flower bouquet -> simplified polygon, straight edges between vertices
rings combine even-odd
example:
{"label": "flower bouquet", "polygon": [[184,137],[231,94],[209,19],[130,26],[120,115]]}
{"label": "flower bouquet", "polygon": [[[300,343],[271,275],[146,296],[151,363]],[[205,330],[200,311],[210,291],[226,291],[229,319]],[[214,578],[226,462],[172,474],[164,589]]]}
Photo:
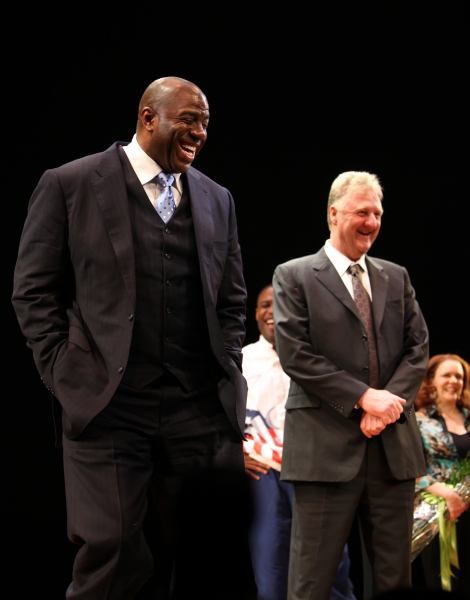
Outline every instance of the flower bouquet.
{"label": "flower bouquet", "polygon": [[[422,491],[421,498],[414,511],[412,537],[411,560],[415,559],[427,544],[439,533],[440,537],[441,570],[442,589],[450,589],[451,565],[459,567],[457,555],[455,522],[450,521],[447,506],[444,499]],[[455,464],[446,483],[459,495],[466,504],[470,507],[470,459],[465,458]]]}

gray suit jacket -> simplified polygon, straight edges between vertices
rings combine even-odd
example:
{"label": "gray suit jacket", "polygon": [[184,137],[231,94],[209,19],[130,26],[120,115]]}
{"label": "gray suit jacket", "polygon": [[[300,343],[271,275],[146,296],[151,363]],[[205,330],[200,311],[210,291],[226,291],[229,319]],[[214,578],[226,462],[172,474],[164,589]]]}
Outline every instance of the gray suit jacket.
{"label": "gray suit jacket", "polygon": [[[71,425],[64,435],[71,437],[78,435],[92,418],[106,406],[118,386],[127,362],[132,335],[136,288],[133,242],[125,181],[116,143],[105,152],[82,158],[45,173],[32,196],[20,245],[15,274],[13,302],[21,328],[33,353],[37,368],[46,387],[58,397]],[[233,200],[229,192],[191,167],[185,177],[192,211],[211,349],[227,375],[218,382],[219,396],[230,421],[241,437],[245,427],[246,383],[241,373],[246,295]]]}
{"label": "gray suit jacket", "polygon": [[[353,407],[368,388],[368,347],[364,329],[354,301],[322,248],[317,254],[293,260],[277,267],[274,276],[274,311],[276,342],[281,364],[292,381],[286,408],[282,479],[296,481],[349,481],[357,475],[364,456],[367,439],[360,429],[360,412]],[[380,368],[380,389],[385,389],[407,400],[400,422],[390,425],[380,434],[392,473],[399,480],[417,477],[426,472],[423,451],[412,405],[425,373],[428,360],[428,332],[405,269],[387,261],[366,257],[372,291],[374,319]]]}

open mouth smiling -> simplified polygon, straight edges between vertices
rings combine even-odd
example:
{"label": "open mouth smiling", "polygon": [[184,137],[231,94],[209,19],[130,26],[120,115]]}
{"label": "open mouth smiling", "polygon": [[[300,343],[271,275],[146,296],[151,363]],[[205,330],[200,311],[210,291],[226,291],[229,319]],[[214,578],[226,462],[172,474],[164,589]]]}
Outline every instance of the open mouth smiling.
{"label": "open mouth smiling", "polygon": [[196,146],[194,146],[187,144],[182,144],[181,142],[180,146],[181,148],[188,158],[193,159],[194,159],[196,150]]}

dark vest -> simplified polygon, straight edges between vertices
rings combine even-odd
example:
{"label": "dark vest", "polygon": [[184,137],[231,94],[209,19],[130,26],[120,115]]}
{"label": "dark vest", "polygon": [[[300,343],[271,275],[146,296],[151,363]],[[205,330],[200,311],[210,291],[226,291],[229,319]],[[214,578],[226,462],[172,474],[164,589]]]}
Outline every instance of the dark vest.
{"label": "dark vest", "polygon": [[180,202],[168,224],[164,223],[154,208],[130,164],[124,151],[119,149],[125,177],[134,245],[136,280],[136,303],[133,334],[128,362],[122,381],[135,387],[141,389],[168,370],[177,378],[185,390],[192,391],[207,379],[214,368],[215,360],[211,352],[202,288],[199,262],[190,203],[186,185]]}

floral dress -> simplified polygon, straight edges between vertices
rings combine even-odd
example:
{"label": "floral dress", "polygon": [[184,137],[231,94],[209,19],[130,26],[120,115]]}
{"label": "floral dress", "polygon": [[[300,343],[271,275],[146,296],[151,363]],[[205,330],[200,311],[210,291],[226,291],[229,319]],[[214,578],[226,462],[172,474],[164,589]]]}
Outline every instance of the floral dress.
{"label": "floral dress", "polygon": [[[439,415],[436,404],[415,412],[422,440],[427,468],[427,474],[417,479],[415,490],[418,493],[436,482],[445,482],[448,480],[453,464],[461,458],[458,453],[457,448],[453,440],[452,436],[448,431],[443,417]],[[465,418],[465,425],[467,432],[470,432],[470,411],[465,408],[461,408]]]}
{"label": "floral dress", "polygon": [[[422,440],[427,468],[427,474],[417,479],[416,483],[415,506],[421,499],[420,492],[436,482],[447,482],[453,465],[462,458],[458,451],[453,439],[452,434],[448,432],[444,419],[439,414],[435,404],[415,412]],[[458,591],[463,593],[465,597],[470,597],[470,569],[466,566],[470,564],[470,511],[466,510],[457,521],[457,543],[459,560],[461,567],[452,578],[452,591]],[[420,557],[426,584],[428,590],[436,590],[441,588],[439,536],[435,536],[428,545],[421,551]],[[465,426],[467,433],[470,432],[470,411],[465,408],[461,408],[465,418]]]}

